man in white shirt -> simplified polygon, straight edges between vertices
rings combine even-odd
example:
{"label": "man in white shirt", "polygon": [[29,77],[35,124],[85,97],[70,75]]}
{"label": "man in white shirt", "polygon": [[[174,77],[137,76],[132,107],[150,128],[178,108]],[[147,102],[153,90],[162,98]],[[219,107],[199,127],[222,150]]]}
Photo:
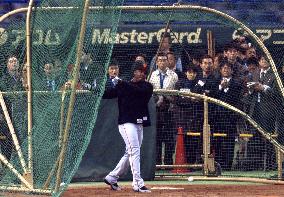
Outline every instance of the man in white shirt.
{"label": "man in white shirt", "polygon": [[[167,54],[171,49],[172,40],[171,35],[169,32],[164,32],[161,34],[160,47],[158,53],[163,53]],[[157,60],[157,56],[154,56],[151,61],[150,66],[150,73],[158,68]],[[176,57],[177,60],[176,65],[176,69],[182,72],[183,70],[182,62],[180,56]]]}
{"label": "man in white shirt", "polygon": [[[173,163],[172,159],[172,155],[174,151],[175,143],[175,138],[176,130],[173,119],[173,97],[169,96],[157,95],[156,94],[155,99],[157,110],[157,144],[156,142],[157,157],[156,161],[161,164],[162,163],[171,164]],[[167,55],[163,53],[160,53],[157,55],[157,59],[156,63],[159,68],[153,72],[149,81],[153,85],[154,89],[166,89],[171,90],[175,88],[175,85],[178,80],[178,77],[176,73],[168,68],[168,62]],[[162,143],[165,147],[165,156],[162,160]]]}
{"label": "man in white shirt", "polygon": [[150,79],[149,82],[153,85],[154,89],[174,89],[175,85],[175,84],[178,80],[178,77],[176,73],[168,68],[168,59],[165,53],[160,53],[157,55],[157,59],[156,63],[158,67],[152,74]]}

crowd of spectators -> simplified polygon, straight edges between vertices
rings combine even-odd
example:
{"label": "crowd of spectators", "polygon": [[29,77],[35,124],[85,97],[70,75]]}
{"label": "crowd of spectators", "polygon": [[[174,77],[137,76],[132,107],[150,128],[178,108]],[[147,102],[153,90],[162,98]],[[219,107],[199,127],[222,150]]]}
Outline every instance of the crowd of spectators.
{"label": "crowd of spectators", "polygon": [[[245,112],[251,117],[267,132],[274,135],[276,131],[279,132],[279,141],[283,134],[282,127],[278,126],[283,118],[279,110],[283,108],[283,103],[281,99],[281,94],[277,85],[275,76],[265,55],[261,53],[251,44],[247,38],[241,37],[226,44],[222,52],[217,53],[213,58],[204,51],[194,55],[189,62],[184,63],[182,53],[172,51],[170,34],[166,33],[162,35],[162,42],[159,53],[151,59],[149,66],[147,63],[147,57],[142,54],[138,54],[134,59],[144,65],[146,71],[148,75],[148,79],[155,89],[160,89],[188,91],[213,97],[225,102]],[[246,127],[246,132],[253,134],[247,145],[247,154],[250,164],[247,168],[260,169],[275,169],[276,164],[274,147],[255,130],[252,127],[248,128],[246,121],[235,113],[221,106],[215,105],[210,105],[209,110],[209,123],[212,132],[226,134],[225,138],[214,138],[212,150],[214,153],[216,161],[220,163],[223,169],[228,170],[232,169],[233,160],[235,156],[235,142],[240,139],[241,127]],[[203,102],[197,99],[159,95],[154,95],[157,114],[157,156],[156,160],[158,164],[173,164],[173,158],[176,142],[176,136],[177,128],[181,127],[186,131],[193,131],[202,133],[203,121]],[[202,147],[202,141],[200,137],[197,139],[186,137],[187,155],[188,163],[197,163],[201,162]],[[283,81],[283,70],[279,69],[281,77]]]}

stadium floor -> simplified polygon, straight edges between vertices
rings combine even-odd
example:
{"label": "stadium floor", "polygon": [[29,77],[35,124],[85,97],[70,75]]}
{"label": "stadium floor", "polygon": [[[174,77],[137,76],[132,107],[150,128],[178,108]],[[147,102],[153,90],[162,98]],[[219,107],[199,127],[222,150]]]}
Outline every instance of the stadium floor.
{"label": "stadium floor", "polygon": [[[179,180],[145,181],[146,186],[151,189],[152,193],[137,193],[132,191],[131,182],[127,181],[123,181],[119,183],[122,189],[121,191],[112,191],[107,185],[102,182],[91,182],[71,183],[66,190],[61,196],[66,197],[86,197],[99,196],[97,197],[116,196],[137,196],[142,197],[146,196],[150,196],[177,197],[224,197],[284,197],[284,183],[280,184],[270,184],[247,182],[225,181],[204,181],[196,180],[190,181],[186,180]],[[31,195],[27,195],[22,193],[6,193],[0,193],[0,196],[17,197],[27,197]],[[46,197],[46,195],[32,195],[32,196],[42,197]]]}
{"label": "stadium floor", "polygon": [[107,186],[103,182],[85,183],[74,183],[69,186],[66,192],[63,193],[62,197],[71,197],[106,196],[156,196],[166,196],[164,197],[173,196],[182,196],[205,197],[265,197],[280,197],[284,196],[284,185],[254,183],[248,182],[239,182],[217,181],[192,181],[190,182],[185,180],[183,181],[146,181],[146,185],[153,191],[150,193],[137,193],[133,192],[131,186],[131,182],[120,182],[122,190],[120,191],[113,191]]}

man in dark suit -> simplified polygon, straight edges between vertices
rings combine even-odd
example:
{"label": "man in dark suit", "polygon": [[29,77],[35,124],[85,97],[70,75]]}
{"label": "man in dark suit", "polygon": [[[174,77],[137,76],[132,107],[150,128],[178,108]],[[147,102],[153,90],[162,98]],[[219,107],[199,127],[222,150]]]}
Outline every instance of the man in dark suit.
{"label": "man in dark suit", "polygon": [[[213,97],[215,96],[217,88],[216,80],[214,76],[212,71],[213,61],[212,57],[208,55],[203,55],[200,59],[200,66],[202,70],[202,72],[197,72],[196,82],[197,80],[196,85],[192,88],[192,92],[200,94],[205,94],[206,96]],[[195,124],[197,131],[202,133],[203,129],[204,115],[204,104],[203,100],[194,103],[195,108],[195,121],[198,125]],[[209,124],[211,127],[211,129],[214,122],[211,115],[210,114],[212,113],[213,105],[209,103],[209,108],[208,106],[209,114]],[[202,149],[202,135],[201,138],[201,142],[198,148],[201,155]],[[199,159],[198,163],[201,162],[200,157],[197,159]]]}
{"label": "man in dark suit", "polygon": [[[260,70],[254,74],[253,78],[254,82],[248,84],[249,88],[250,98],[250,104],[249,115],[267,132],[273,134],[275,127],[277,108],[275,101],[277,101],[277,90],[275,76],[268,62],[264,56],[260,56],[259,63]],[[255,158],[254,161],[258,163],[256,165],[260,164],[259,168],[266,170],[267,169],[275,167],[275,152],[272,144],[268,142],[263,138],[259,132],[256,132],[251,140],[251,145],[258,150],[250,150]]]}
{"label": "man in dark suit", "polygon": [[239,52],[240,48],[239,44],[234,41],[231,42],[225,45],[224,50],[225,57],[226,57],[228,61],[232,66],[233,74],[232,74],[234,78],[239,80],[242,81],[244,76],[245,76],[246,68],[240,63],[240,59],[238,57]]}
{"label": "man in dark suit", "polygon": [[[207,96],[211,97],[215,97],[216,92],[217,88],[216,79],[214,76],[212,71],[213,61],[212,57],[208,55],[203,55],[200,60],[200,66],[202,70],[202,72],[198,72],[196,77],[196,81],[197,81],[195,85],[192,89],[191,91],[195,93],[201,94],[205,94]],[[198,111],[196,113],[198,121],[199,119],[202,124],[202,125],[199,125],[199,130],[201,131],[203,127],[203,104],[204,106],[203,101],[201,101],[196,103]],[[209,111],[212,107],[212,105],[209,105]]]}
{"label": "man in dark suit", "polygon": [[108,68],[108,72],[106,84],[106,89],[112,88],[116,85],[113,79],[119,76],[119,65],[116,59],[112,59],[110,63]]}
{"label": "man in dark suit", "polygon": [[213,61],[212,57],[208,55],[204,55],[201,59],[200,62],[200,66],[202,70],[202,72],[198,73],[197,76],[197,83],[193,89],[191,91],[199,94],[204,94],[213,98],[216,91],[216,81],[214,76],[212,72]]}
{"label": "man in dark suit", "polygon": [[251,96],[251,101],[250,114],[259,125],[264,129],[271,134],[274,130],[275,114],[274,106],[275,108],[274,102],[277,97],[277,92],[276,85],[275,76],[267,60],[262,56],[259,61],[260,70],[254,74],[253,79],[255,83],[247,84],[250,86],[249,89]]}
{"label": "man in dark suit", "polygon": [[[176,99],[176,103],[178,110],[176,110],[177,115],[176,128],[182,127],[184,131],[201,132],[200,127],[202,123],[197,121],[196,116],[196,111],[200,110],[196,104],[198,101],[195,99],[179,96]],[[201,141],[199,136],[185,136],[185,142],[186,154],[187,162],[191,164],[199,162],[201,159]],[[186,91],[190,92],[193,89],[197,82],[196,78],[198,70],[195,65],[191,65],[186,68],[185,77],[179,79],[176,85],[175,89],[182,91]]]}
{"label": "man in dark suit", "polygon": [[[213,142],[213,146],[215,151],[215,158],[217,162],[221,165],[222,169],[226,170],[230,170],[232,164],[234,153],[235,140],[237,133],[237,128],[236,124],[237,120],[237,116],[235,113],[228,109],[218,105],[215,105],[213,113],[214,123],[213,128],[213,132],[220,133],[224,133],[228,136],[224,137],[215,137]],[[239,107],[241,98],[242,87],[239,81],[232,77],[232,68],[230,63],[226,61],[220,63],[220,77],[217,81],[218,87],[215,96],[216,98],[229,104],[235,107]]]}
{"label": "man in dark suit", "polygon": [[[7,92],[11,92],[22,91],[24,90],[22,82],[21,72],[19,72],[19,62],[16,56],[12,55],[8,58],[6,70],[0,80],[0,91]],[[18,131],[23,128],[23,122],[24,113],[26,110],[24,103],[25,99],[24,94],[19,94],[15,93],[15,94],[4,96],[4,100],[13,125],[15,128],[16,134],[19,135],[20,133]],[[8,126],[3,113],[0,113],[0,131],[1,135],[5,136],[5,140],[0,140],[2,154],[7,158],[5,159],[10,160],[12,152],[14,145]],[[25,133],[23,131],[21,134],[22,135]]]}
{"label": "man in dark suit", "polygon": [[170,51],[167,53],[168,63],[168,67],[169,69],[174,71],[178,76],[178,80],[179,79],[185,78],[185,74],[179,70],[177,68],[176,70],[176,65],[177,63],[176,58],[174,52]]}

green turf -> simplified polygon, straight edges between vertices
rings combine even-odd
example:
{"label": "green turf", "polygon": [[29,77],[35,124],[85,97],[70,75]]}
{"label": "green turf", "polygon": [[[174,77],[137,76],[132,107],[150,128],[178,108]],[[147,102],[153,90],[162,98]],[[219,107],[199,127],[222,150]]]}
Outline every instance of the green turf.
{"label": "green turf", "polygon": [[[277,171],[239,171],[222,171],[222,176],[227,177],[241,177],[260,178],[269,178],[269,177],[277,175]],[[172,173],[169,171],[157,171],[155,174],[156,177],[169,176],[180,176],[184,177],[189,176],[203,176],[202,173],[202,171],[194,171],[186,173],[182,173],[176,174],[178,173]]]}
{"label": "green turf", "polygon": [[[194,181],[190,182],[186,180],[168,180],[164,181],[145,181],[145,184],[148,185],[190,185],[208,185],[208,184],[212,185],[216,184],[225,185],[263,185],[265,184],[258,183],[246,182],[228,181]],[[98,186],[103,186],[106,184],[103,182],[82,182],[80,183],[72,183],[68,186],[71,187],[79,187]],[[131,186],[131,182],[129,181],[122,181],[118,183],[120,184],[118,185],[127,186]]]}
{"label": "green turf", "polygon": [[[208,181],[200,180],[195,180],[191,182],[187,181],[188,176],[200,176],[202,175],[202,171],[194,171],[187,173],[178,174],[169,172],[170,171],[158,171],[154,174],[157,178],[161,178],[166,175],[167,179],[167,180],[146,181],[145,183],[148,185],[185,185],[189,184],[193,185],[204,184],[211,184],[232,185],[236,184],[239,185],[264,185],[260,183],[249,182],[237,181],[220,181],[206,180]],[[269,177],[277,175],[277,171],[246,171],[245,173],[240,171],[223,171],[222,173],[222,177],[241,177],[258,178],[262,177],[263,178],[269,178]],[[81,182],[79,183],[71,183],[70,186],[73,187],[94,186],[102,186],[106,184],[102,182]],[[131,185],[131,181],[120,181],[119,184],[122,185]],[[168,180],[171,176],[176,178],[178,177],[182,180]]]}

